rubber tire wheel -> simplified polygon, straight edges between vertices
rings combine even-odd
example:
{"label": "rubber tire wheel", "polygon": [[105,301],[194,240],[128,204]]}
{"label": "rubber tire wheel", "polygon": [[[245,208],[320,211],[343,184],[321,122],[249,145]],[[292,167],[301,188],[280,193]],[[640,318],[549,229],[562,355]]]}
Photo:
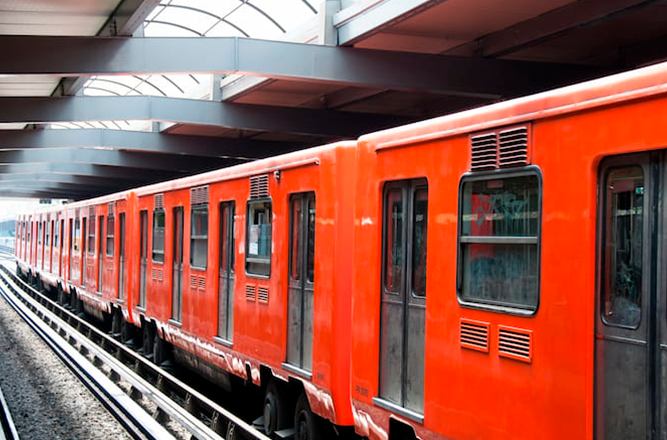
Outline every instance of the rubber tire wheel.
{"label": "rubber tire wheel", "polygon": [[245,440],[245,438],[241,430],[237,428],[236,424],[230,421],[231,422],[228,422],[225,438],[225,440]]}
{"label": "rubber tire wheel", "polygon": [[275,381],[271,381],[267,387],[264,400],[263,410],[265,434],[270,437],[273,432],[281,430],[289,427],[289,419],[287,411],[287,402],[281,389]]}
{"label": "rubber tire wheel", "polygon": [[324,431],[320,418],[313,414],[309,406],[308,400],[305,393],[301,393],[295,408],[294,421],[294,427],[295,431],[294,436],[294,440],[317,440],[325,438]]}

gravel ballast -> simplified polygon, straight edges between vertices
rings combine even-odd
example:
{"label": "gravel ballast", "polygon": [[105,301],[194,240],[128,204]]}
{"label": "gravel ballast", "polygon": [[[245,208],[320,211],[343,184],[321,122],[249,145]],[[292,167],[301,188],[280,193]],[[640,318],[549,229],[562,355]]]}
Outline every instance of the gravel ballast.
{"label": "gravel ballast", "polygon": [[73,374],[4,300],[0,297],[0,385],[12,414],[19,435],[22,440],[62,439],[66,440],[83,439],[130,439],[128,434]]}

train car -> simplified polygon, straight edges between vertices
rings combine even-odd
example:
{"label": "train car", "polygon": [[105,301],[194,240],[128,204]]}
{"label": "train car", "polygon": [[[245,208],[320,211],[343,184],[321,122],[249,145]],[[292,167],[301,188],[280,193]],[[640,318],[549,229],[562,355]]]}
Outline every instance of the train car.
{"label": "train car", "polygon": [[357,432],[371,439],[536,439],[628,439],[667,438],[667,290],[665,241],[667,181],[667,63],[366,136],[360,138],[356,204],[352,323],[351,385]]}
{"label": "train car", "polygon": [[138,189],[136,225],[139,234],[138,293],[132,306],[143,331],[146,352],[150,351],[157,362],[164,360],[164,342],[168,343],[176,360],[229,389],[242,379],[264,389],[263,423],[268,433],[295,427],[300,438],[318,438],[322,423],[314,414],[337,425],[353,425],[349,394],[349,315],[351,260],[347,259],[352,230],[352,199],[339,196],[354,194],[354,160],[356,143],[350,142],[306,150],[188,178]]}
{"label": "train car", "polygon": [[120,325],[124,316],[126,322],[134,322],[124,302],[131,276],[129,268],[128,247],[133,248],[132,242],[128,237],[127,219],[133,212],[133,194],[130,190],[94,199],[73,203],[65,206],[61,214],[61,227],[67,224],[66,247],[61,243],[62,266],[66,267],[65,275],[61,280],[63,293],[69,297],[74,305],[101,320],[106,319],[105,315],[116,317],[116,324]]}

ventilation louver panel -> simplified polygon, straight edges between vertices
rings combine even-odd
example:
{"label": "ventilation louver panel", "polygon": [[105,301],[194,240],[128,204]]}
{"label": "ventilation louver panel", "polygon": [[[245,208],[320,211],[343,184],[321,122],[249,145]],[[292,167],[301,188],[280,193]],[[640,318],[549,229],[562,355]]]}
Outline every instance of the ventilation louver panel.
{"label": "ventilation louver panel", "polygon": [[250,178],[250,199],[269,197],[269,174],[264,175],[256,176]]}
{"label": "ventilation louver panel", "polygon": [[526,330],[503,326],[499,326],[499,331],[498,350],[500,356],[530,363],[532,362],[532,331]]}
{"label": "ventilation louver panel", "polygon": [[206,288],[206,282],[205,278],[201,277],[200,276],[198,286],[199,290],[205,290]]}
{"label": "ventilation louver panel", "polygon": [[499,135],[499,167],[512,166],[519,166],[527,164],[528,156],[527,150],[528,148],[528,132],[527,127],[519,127],[508,130],[501,131]]}
{"label": "ventilation louver panel", "polygon": [[268,303],[269,301],[269,289],[265,287],[259,287],[258,290],[258,295],[257,297],[259,302]]}
{"label": "ventilation louver panel", "polygon": [[246,294],[246,299],[249,301],[255,301],[256,294],[256,290],[255,286],[250,285],[246,285],[246,290],[245,288]]}
{"label": "ventilation louver panel", "polygon": [[498,148],[497,137],[495,133],[491,133],[472,137],[471,138],[471,144],[472,158],[471,171],[478,171],[494,169],[497,167],[497,150]]}
{"label": "ventilation louver panel", "polygon": [[154,209],[164,209],[164,194],[156,194],[154,197]]}
{"label": "ventilation louver panel", "polygon": [[526,165],[530,162],[529,154],[530,140],[530,125],[519,126],[511,127],[500,130],[481,133],[470,136],[471,158],[471,171],[480,171]]}
{"label": "ventilation louver panel", "polygon": [[201,186],[203,187],[191,188],[191,204],[194,205],[201,204],[205,204],[209,202],[209,186]]}
{"label": "ventilation louver panel", "polygon": [[190,288],[192,289],[196,289],[197,287],[197,277],[195,276],[190,276]]}
{"label": "ventilation louver panel", "polygon": [[465,319],[461,319],[460,324],[460,343],[462,347],[488,353],[489,351],[489,332],[490,324],[482,322],[469,320]]}

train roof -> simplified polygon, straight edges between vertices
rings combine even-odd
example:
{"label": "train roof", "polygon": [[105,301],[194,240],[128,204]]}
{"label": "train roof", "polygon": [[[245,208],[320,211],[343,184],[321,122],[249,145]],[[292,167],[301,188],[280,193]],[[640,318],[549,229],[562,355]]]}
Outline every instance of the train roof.
{"label": "train roof", "polygon": [[541,119],[647,97],[667,92],[667,62],[654,65],[529,96],[498,103],[487,106],[365,135],[360,138],[360,142],[374,146],[376,150],[429,141],[504,126],[518,124],[537,119]]}
{"label": "train roof", "polygon": [[269,173],[273,171],[291,169],[319,163],[320,155],[329,154],[338,148],[356,148],[356,141],[341,141],[333,143],[255,161],[191,176],[181,178],[174,180],[150,185],[136,189],[136,193],[140,196],[186,188],[222,181],[236,180],[259,174]]}

